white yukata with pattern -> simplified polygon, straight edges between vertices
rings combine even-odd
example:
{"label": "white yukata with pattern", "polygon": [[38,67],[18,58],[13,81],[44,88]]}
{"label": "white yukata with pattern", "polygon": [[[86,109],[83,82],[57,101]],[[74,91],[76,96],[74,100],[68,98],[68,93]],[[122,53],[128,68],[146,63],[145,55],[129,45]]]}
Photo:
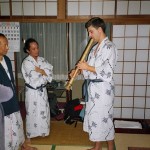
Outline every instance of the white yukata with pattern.
{"label": "white yukata with pattern", "polygon": [[[46,61],[43,57],[38,57],[36,62],[35,59],[29,55],[29,56],[25,58],[22,64],[22,72],[25,82],[26,83],[36,89],[33,89],[26,86],[25,99],[26,113],[26,132],[27,138],[31,138],[39,136],[45,137],[43,136],[48,136],[50,131],[50,108],[48,100],[47,90],[46,87],[41,88],[37,89],[36,88],[41,86],[42,85],[46,85],[47,83],[52,81],[53,73],[53,66]],[[48,76],[43,76],[39,73],[35,71],[35,66],[39,67],[45,71],[47,75]]]}
{"label": "white yukata with pattern", "polygon": [[5,150],[18,150],[25,140],[24,134],[23,123],[22,118],[20,112],[15,112],[9,115],[4,117],[5,125]]}
{"label": "white yukata with pattern", "polygon": [[[113,114],[114,93],[114,85],[113,76],[114,68],[116,64],[117,60],[117,49],[113,43],[106,37],[101,43],[98,47],[98,44],[93,47],[89,54],[88,59],[88,64],[95,67],[96,73],[91,72],[86,70],[83,70],[83,74],[85,79],[100,79],[103,81],[101,82],[90,82],[89,86],[88,87],[88,100],[86,103],[85,113],[84,120],[83,129],[84,131],[89,133],[89,139],[94,142],[99,141],[104,141],[113,140],[115,132],[114,133]],[[95,52],[96,50],[96,54],[94,54]]]}

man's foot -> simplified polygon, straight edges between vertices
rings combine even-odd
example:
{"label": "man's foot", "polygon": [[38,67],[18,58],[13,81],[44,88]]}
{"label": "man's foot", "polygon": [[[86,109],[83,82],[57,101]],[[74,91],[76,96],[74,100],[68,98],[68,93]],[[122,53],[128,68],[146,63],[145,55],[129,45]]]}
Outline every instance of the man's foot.
{"label": "man's foot", "polygon": [[21,150],[39,150],[35,147],[33,147],[29,146],[26,142],[24,142],[21,147]]}
{"label": "man's foot", "polygon": [[30,146],[26,147],[22,147],[21,150],[39,150],[35,147],[31,147]]}
{"label": "man's foot", "polygon": [[25,140],[26,145],[27,144],[31,144],[31,140],[32,139],[28,138],[26,139]]}
{"label": "man's foot", "polygon": [[101,148],[97,147],[93,147],[91,148],[86,150],[103,150]]}
{"label": "man's foot", "polygon": [[98,150],[94,148],[94,147],[90,149],[86,149],[89,150]]}

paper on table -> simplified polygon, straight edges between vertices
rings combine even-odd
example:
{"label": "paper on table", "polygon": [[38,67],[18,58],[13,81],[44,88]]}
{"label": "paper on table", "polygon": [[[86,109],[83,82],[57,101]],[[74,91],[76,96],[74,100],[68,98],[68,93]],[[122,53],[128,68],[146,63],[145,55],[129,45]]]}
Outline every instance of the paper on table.
{"label": "paper on table", "polygon": [[116,128],[127,128],[138,129],[142,129],[142,127],[141,123],[133,121],[124,121],[120,120],[116,120],[114,121],[115,127]]}

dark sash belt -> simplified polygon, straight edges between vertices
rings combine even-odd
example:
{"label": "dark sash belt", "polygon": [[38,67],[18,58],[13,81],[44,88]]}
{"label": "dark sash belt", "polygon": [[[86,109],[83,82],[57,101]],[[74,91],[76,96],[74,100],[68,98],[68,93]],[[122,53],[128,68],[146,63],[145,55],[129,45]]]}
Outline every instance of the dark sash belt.
{"label": "dark sash belt", "polygon": [[43,88],[47,86],[42,84],[41,86],[35,88],[30,85],[26,83],[24,84],[29,88],[36,90],[41,90],[39,91],[43,92]]}
{"label": "dark sash belt", "polygon": [[88,100],[88,87],[91,82],[93,83],[96,82],[104,82],[100,79],[86,79],[84,82],[83,89],[83,93],[85,101],[86,103]]}

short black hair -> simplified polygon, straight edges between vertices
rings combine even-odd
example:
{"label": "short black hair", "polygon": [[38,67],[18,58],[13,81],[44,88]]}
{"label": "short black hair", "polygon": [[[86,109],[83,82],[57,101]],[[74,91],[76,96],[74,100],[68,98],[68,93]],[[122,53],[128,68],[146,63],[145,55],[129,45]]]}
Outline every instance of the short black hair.
{"label": "short black hair", "polygon": [[6,36],[2,33],[0,33],[0,37],[6,38]]}
{"label": "short black hair", "polygon": [[106,26],[106,25],[104,21],[104,20],[98,17],[94,17],[92,18],[88,21],[85,23],[85,27],[86,29],[91,26],[92,26],[97,29],[98,29],[100,26],[105,34]]}
{"label": "short black hair", "polygon": [[[7,38],[4,34],[0,33],[0,37],[7,40]],[[1,41],[0,43],[1,45]]]}
{"label": "short black hair", "polygon": [[25,53],[29,53],[26,51],[29,50],[30,46],[30,42],[31,43],[35,42],[38,46],[39,45],[37,41],[36,40],[32,38],[28,38],[25,42],[24,48],[23,49]]}

